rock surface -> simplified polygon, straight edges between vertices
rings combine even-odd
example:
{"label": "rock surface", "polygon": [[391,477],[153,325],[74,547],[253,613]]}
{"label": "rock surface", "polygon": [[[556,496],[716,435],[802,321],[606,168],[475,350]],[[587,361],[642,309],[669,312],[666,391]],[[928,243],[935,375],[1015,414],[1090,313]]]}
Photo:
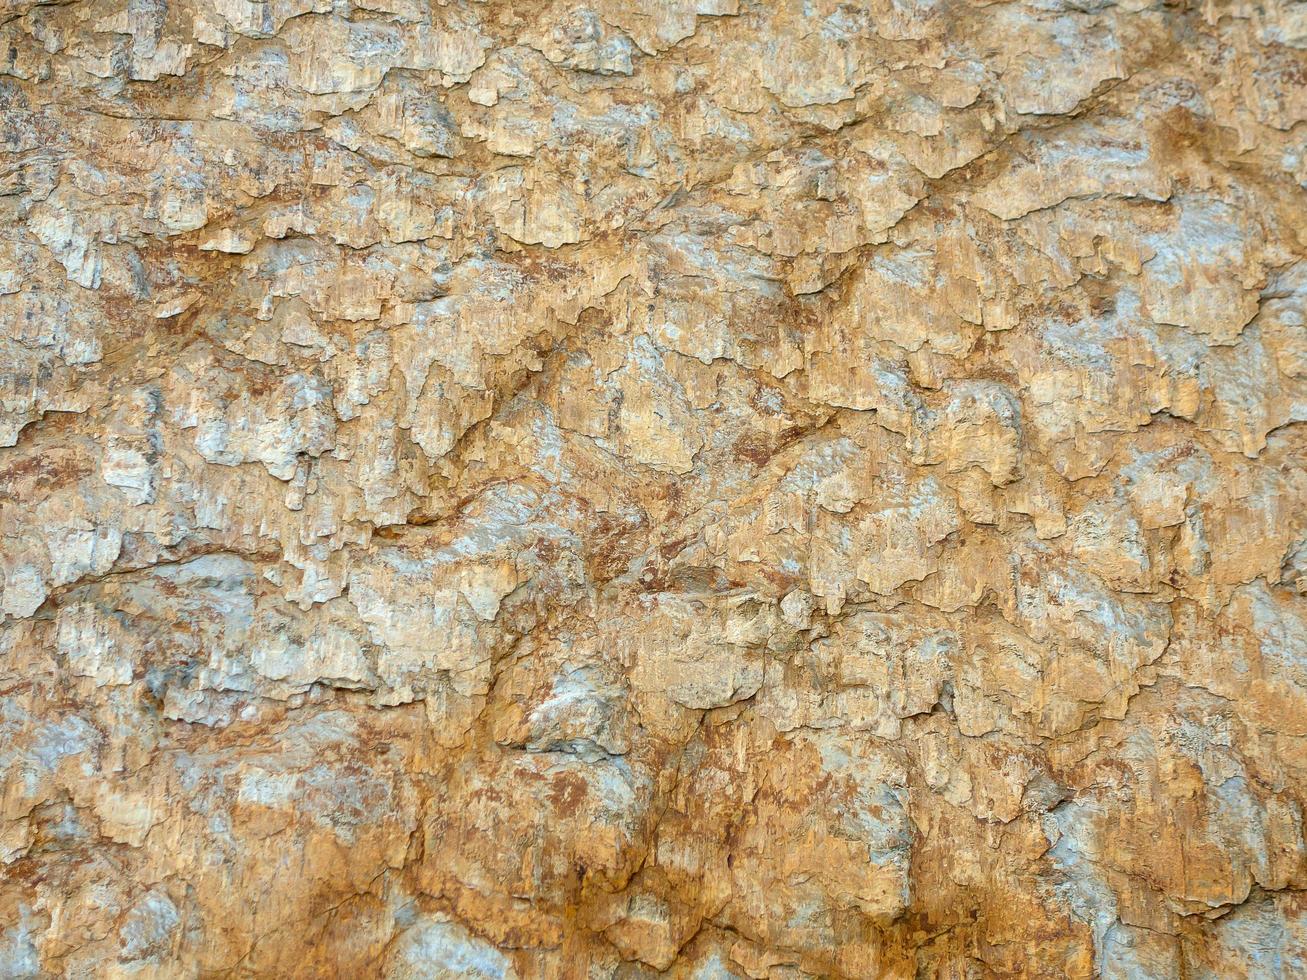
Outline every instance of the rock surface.
{"label": "rock surface", "polygon": [[497,977],[1279,978],[1307,976],[1307,15],[1302,2],[682,0],[4,0],[0,17],[0,969],[2,978]]}

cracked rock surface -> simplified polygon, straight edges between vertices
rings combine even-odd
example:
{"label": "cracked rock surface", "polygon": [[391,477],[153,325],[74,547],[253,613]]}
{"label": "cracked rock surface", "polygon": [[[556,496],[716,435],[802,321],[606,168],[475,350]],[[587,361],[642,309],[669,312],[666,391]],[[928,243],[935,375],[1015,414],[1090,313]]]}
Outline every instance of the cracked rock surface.
{"label": "cracked rock surface", "polygon": [[860,0],[2,0],[0,36],[0,978],[688,978],[1286,978],[1307,976],[1307,11],[1301,0]]}

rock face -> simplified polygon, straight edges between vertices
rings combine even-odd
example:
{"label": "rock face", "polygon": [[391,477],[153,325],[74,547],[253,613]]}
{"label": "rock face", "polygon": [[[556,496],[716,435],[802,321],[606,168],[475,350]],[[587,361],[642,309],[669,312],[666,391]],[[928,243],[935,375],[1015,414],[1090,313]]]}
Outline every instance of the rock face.
{"label": "rock face", "polygon": [[1307,976],[1307,15],[1303,3],[814,0],[4,0],[0,24],[0,978],[437,977],[1283,978]]}

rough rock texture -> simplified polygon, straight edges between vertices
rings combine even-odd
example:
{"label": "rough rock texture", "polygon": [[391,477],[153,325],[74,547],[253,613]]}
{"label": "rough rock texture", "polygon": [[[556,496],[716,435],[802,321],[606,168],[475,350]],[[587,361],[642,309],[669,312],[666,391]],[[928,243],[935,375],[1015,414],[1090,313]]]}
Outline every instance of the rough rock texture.
{"label": "rough rock texture", "polygon": [[0,11],[0,964],[1,977],[837,977],[1278,978],[1307,973],[1307,3],[883,0],[2,0]]}

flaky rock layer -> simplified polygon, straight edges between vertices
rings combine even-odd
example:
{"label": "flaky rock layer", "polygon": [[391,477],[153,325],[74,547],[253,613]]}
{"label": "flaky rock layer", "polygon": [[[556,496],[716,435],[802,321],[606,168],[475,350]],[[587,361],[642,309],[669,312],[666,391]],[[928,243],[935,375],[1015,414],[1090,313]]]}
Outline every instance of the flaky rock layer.
{"label": "flaky rock layer", "polygon": [[1281,978],[1307,976],[1307,10],[1301,2],[873,0],[4,0],[0,24],[0,978],[437,977]]}

